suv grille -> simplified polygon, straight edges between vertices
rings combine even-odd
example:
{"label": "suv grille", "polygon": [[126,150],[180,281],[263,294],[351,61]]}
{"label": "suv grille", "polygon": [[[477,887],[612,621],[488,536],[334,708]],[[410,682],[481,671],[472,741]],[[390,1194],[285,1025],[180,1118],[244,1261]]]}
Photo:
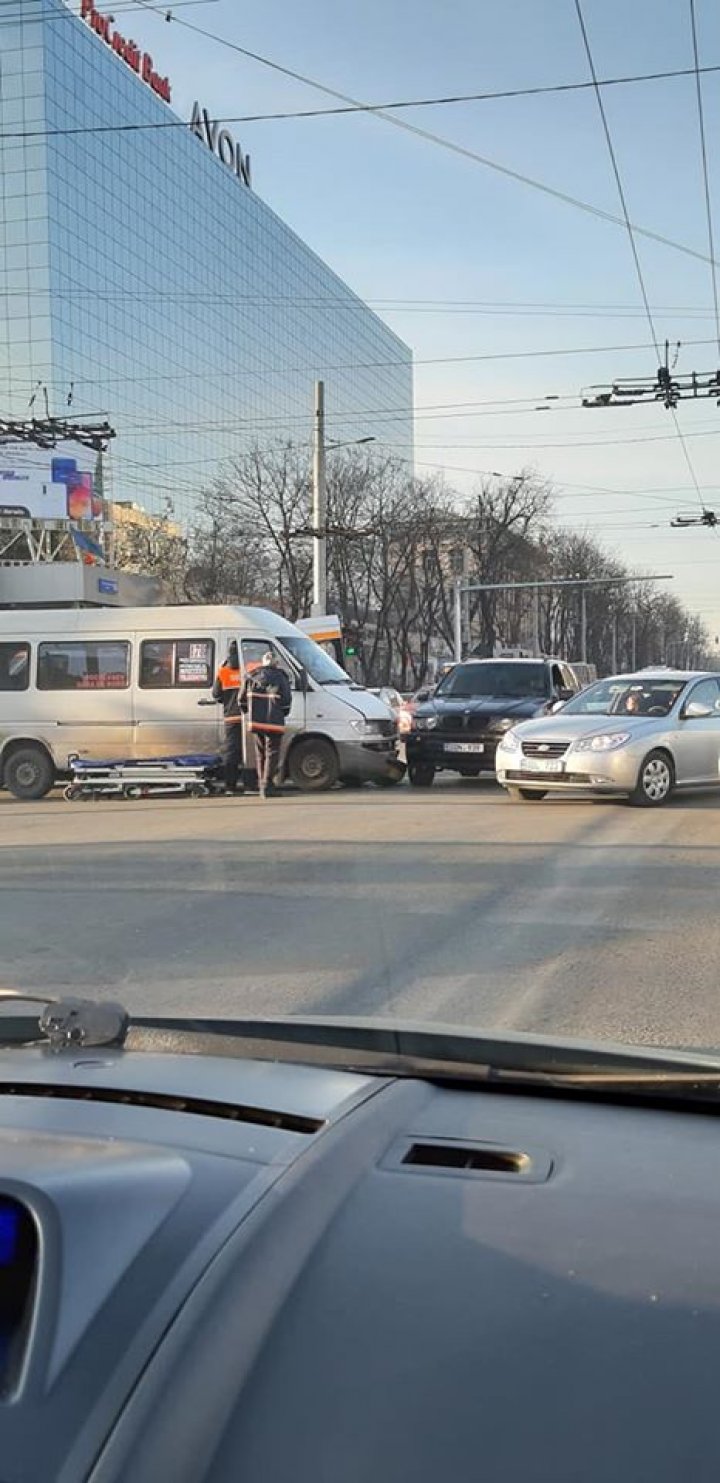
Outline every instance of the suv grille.
{"label": "suv grille", "polygon": [[569,746],[569,741],[549,742],[522,741],[522,751],[523,755],[531,757],[558,758],[564,755]]}
{"label": "suv grille", "polygon": [[482,735],[488,732],[489,718],[481,713],[475,713],[471,711],[467,714],[462,713],[447,714],[440,717],[437,730],[446,735],[450,735],[462,738],[467,738],[468,734]]}

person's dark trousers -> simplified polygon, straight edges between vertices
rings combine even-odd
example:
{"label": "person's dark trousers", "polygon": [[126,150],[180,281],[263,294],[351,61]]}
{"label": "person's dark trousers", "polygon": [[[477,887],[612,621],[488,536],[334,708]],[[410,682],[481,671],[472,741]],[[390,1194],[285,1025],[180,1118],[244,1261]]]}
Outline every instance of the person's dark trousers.
{"label": "person's dark trousers", "polygon": [[256,764],[259,790],[265,794],[272,792],[274,779],[278,769],[282,737],[279,733],[258,732],[254,735],[256,754]]}
{"label": "person's dark trousers", "polygon": [[231,791],[238,791],[238,774],[242,765],[243,751],[242,726],[239,720],[225,723],[224,732],[223,759],[225,788]]}

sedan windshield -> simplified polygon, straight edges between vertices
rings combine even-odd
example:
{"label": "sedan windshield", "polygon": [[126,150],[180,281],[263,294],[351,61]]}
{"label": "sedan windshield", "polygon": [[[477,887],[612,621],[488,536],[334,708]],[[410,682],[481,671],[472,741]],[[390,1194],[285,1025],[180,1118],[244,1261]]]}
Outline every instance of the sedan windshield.
{"label": "sedan windshield", "polygon": [[687,682],[676,678],[649,676],[642,679],[609,679],[596,683],[563,707],[563,715],[570,713],[580,715],[664,716],[669,714]]}
{"label": "sedan windshield", "polygon": [[482,663],[457,665],[437,687],[436,695],[444,699],[485,697],[521,699],[527,697],[546,698],[549,694],[546,670],[544,664]]}

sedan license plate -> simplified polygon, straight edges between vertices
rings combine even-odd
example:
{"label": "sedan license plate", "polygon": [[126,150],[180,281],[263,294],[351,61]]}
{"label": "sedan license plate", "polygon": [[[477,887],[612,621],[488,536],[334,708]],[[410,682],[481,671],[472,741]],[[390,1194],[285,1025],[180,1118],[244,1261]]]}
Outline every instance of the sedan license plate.
{"label": "sedan license plate", "polygon": [[524,757],[522,765],[523,771],[545,773],[560,773],[563,769],[563,760],[532,757]]}
{"label": "sedan license plate", "polygon": [[443,745],[446,752],[467,753],[483,753],[485,748],[483,743],[472,743],[462,742],[458,743],[448,742]]}

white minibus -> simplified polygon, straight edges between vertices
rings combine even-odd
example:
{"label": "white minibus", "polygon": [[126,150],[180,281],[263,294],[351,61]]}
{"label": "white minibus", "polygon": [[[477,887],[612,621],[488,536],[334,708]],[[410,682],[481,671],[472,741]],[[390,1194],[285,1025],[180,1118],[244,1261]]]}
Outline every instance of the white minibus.
{"label": "white minibus", "polygon": [[70,756],[116,759],[218,752],[222,738],[222,708],[212,702],[212,684],[232,640],[236,640],[243,670],[255,665],[271,649],[291,678],[294,698],[283,743],[281,770],[303,791],[321,791],[339,780],[391,783],[401,780],[404,770],[397,758],[396,723],[388,707],[350,677],[325,651],[294,625],[269,610],[237,606],[161,606],[118,609],[41,609],[0,611],[0,784],[20,799],[41,799],[68,770]]}

